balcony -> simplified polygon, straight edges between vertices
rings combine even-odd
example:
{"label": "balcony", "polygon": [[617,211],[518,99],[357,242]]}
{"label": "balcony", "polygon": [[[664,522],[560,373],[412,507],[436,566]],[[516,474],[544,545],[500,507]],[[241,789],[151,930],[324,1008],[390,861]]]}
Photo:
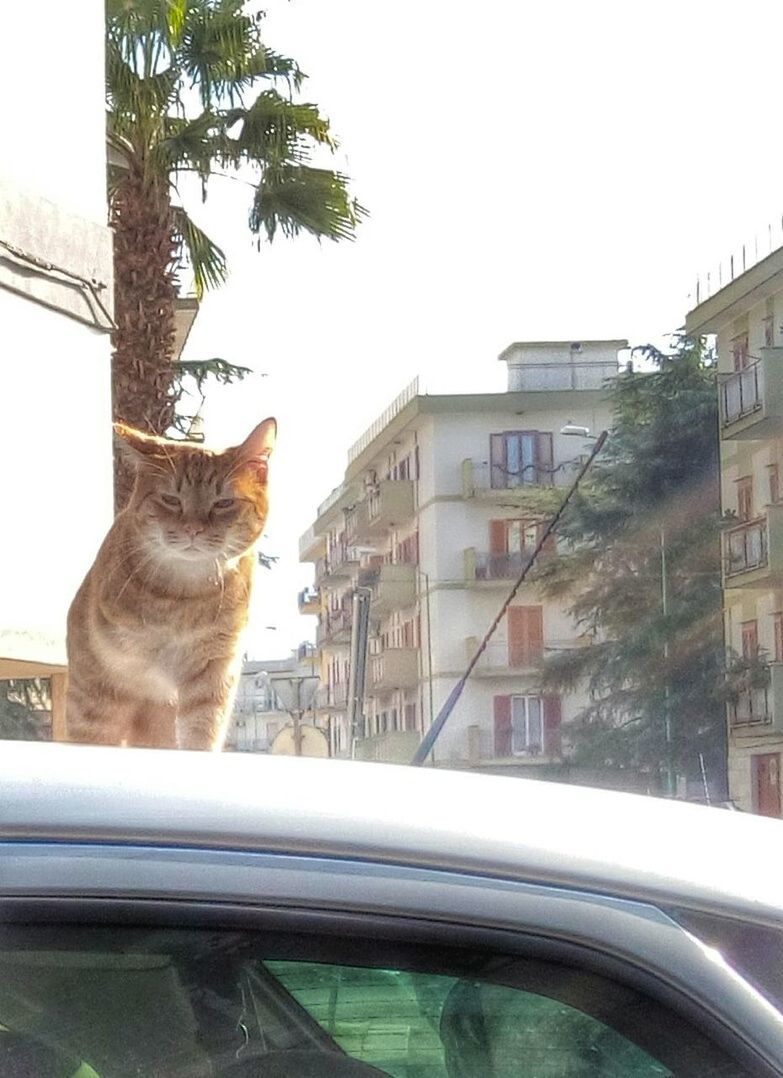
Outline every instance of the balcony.
{"label": "balcony", "polygon": [[319,689],[316,698],[316,708],[320,710],[333,711],[344,711],[347,707],[348,692],[346,683],[341,682],[332,684],[324,685]]}
{"label": "balcony", "polygon": [[741,692],[736,702],[729,703],[728,708],[729,724],[732,732],[740,736],[744,733],[750,734],[767,733],[780,734],[783,730],[783,663],[773,662],[768,665],[769,683],[766,687],[757,687],[749,688]]}
{"label": "balcony", "polygon": [[464,552],[464,573],[466,584],[506,584],[517,579],[533,554],[534,547],[527,547],[521,550],[507,553],[494,553],[480,552],[473,548],[467,548]]}
{"label": "balcony", "polygon": [[783,347],[767,347],[761,349],[761,359],[742,370],[720,378],[720,416],[722,437],[729,439],[761,439],[778,436],[783,432]]}
{"label": "balcony", "polygon": [[359,577],[360,586],[371,588],[371,615],[377,618],[393,611],[409,607],[415,603],[416,595],[416,567],[411,564],[400,563],[398,564],[387,564],[374,568],[361,571]]}
{"label": "balcony", "polygon": [[[528,649],[518,648],[512,651],[507,641],[490,641],[474,670],[474,677],[529,677],[539,673],[544,656],[544,648],[537,649]],[[471,661],[480,643],[479,638],[470,636],[465,640],[465,662]]]}
{"label": "balcony", "polygon": [[324,615],[325,620],[324,643],[329,644],[344,644],[350,641],[352,625],[352,611],[350,607],[329,611]]}
{"label": "balcony", "polygon": [[345,545],[335,545],[326,556],[319,558],[316,564],[316,580],[321,581],[330,581],[350,579],[360,560],[360,553],[356,547]]}
{"label": "balcony", "polygon": [[413,480],[384,480],[377,484],[370,494],[357,506],[355,518],[352,525],[353,535],[358,543],[372,543],[384,537],[388,531],[408,521],[415,513]]}
{"label": "balcony", "polygon": [[366,738],[359,739],[356,744],[355,755],[357,759],[369,761],[404,764],[409,764],[421,740],[420,734],[415,731],[394,731],[388,733]]}
{"label": "balcony", "polygon": [[414,688],[418,683],[418,650],[414,648],[390,648],[370,657],[370,692],[375,693],[383,693],[406,688]]}
{"label": "balcony", "polygon": [[299,538],[299,560],[302,562],[312,562],[323,556],[326,550],[326,541],[325,536],[316,534],[312,526]]}
{"label": "balcony", "polygon": [[303,615],[319,615],[321,606],[320,595],[318,588],[306,588],[299,592],[298,597],[298,605],[299,613]]}
{"label": "balcony", "polygon": [[723,533],[723,568],[724,588],[780,586],[783,582],[783,505],[768,505],[765,516],[731,527]]}
{"label": "balcony", "polygon": [[481,499],[493,502],[523,502],[527,493],[532,489],[544,486],[554,486],[557,479],[558,484],[565,481],[571,473],[568,468],[562,467],[556,471],[532,468],[522,476],[511,475],[485,461],[466,459],[462,463],[462,494],[465,499]]}

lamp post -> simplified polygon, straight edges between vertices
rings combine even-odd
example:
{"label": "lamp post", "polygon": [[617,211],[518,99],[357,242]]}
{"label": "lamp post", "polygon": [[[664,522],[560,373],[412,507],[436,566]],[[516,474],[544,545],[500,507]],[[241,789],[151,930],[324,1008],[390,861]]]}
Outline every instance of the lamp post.
{"label": "lamp post", "polygon": [[270,683],[280,700],[284,708],[292,718],[293,727],[294,755],[302,756],[302,738],[301,723],[304,713],[311,708],[320,679],[317,675],[296,675],[292,674],[278,675],[272,674],[269,678]]}

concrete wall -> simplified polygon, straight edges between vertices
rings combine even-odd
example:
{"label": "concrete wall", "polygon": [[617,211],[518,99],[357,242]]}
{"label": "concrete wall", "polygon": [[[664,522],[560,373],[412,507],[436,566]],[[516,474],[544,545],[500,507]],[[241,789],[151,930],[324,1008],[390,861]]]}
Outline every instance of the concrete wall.
{"label": "concrete wall", "polygon": [[[66,611],[73,593],[92,560],[111,518],[110,345],[106,321],[75,288],[64,285],[22,263],[3,263],[0,284],[0,474],[2,497],[0,540],[0,656],[34,659],[44,650],[49,659],[62,661]],[[48,259],[76,273],[84,265],[106,285],[102,303],[111,312],[111,240],[106,224],[103,40],[104,12],[102,0],[84,0],[74,6],[46,0],[14,9],[13,31],[0,35],[0,97],[18,105],[5,107],[0,125],[5,146],[15,148],[3,156],[0,184],[0,237],[40,259]],[[35,70],[44,77],[31,78],[29,41],[35,41]],[[20,87],[24,87],[24,104],[19,106]]]}

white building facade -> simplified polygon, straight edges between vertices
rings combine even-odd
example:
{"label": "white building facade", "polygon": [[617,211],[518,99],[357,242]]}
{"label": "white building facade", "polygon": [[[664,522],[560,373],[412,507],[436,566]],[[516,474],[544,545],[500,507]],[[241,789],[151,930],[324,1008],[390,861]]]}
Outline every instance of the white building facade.
{"label": "white building facade", "polygon": [[687,315],[686,328],[690,334],[716,334],[719,372],[721,490],[723,513],[736,517],[722,536],[725,641],[730,666],[741,662],[749,667],[745,685],[727,707],[728,736],[729,794],[741,809],[775,817],[783,816],[781,796],[781,763],[783,759],[783,251],[782,247],[738,275],[699,304]]}
{"label": "white building facade", "polygon": [[[3,528],[0,532],[0,677],[52,676],[54,737],[62,733],[64,682],[64,636],[66,610],[112,518],[110,347],[113,301],[111,233],[107,227],[104,58],[104,4],[97,0],[67,6],[56,0],[14,9],[13,28],[0,39],[0,92],[6,102],[17,101],[24,86],[24,106],[4,108],[0,177],[0,442]],[[57,100],[52,98],[51,79],[30,77],[30,52],[18,43],[35,40],[35,68],[45,72],[63,71],[63,42],[78,42],[78,63],[68,63],[68,77],[58,79]]]}
{"label": "white building facade", "polygon": [[[406,761],[453,688],[537,542],[541,528],[526,506],[533,488],[569,485],[590,443],[560,432],[574,424],[598,434],[610,422],[604,384],[618,372],[618,354],[627,341],[593,341],[513,343],[500,357],[509,370],[506,393],[424,396],[411,386],[351,450],[344,481],[320,507],[315,522],[300,541],[300,559],[316,563],[316,589],[299,595],[302,613],[319,612],[318,641],[323,686],[321,704],[330,719],[333,754]],[[538,686],[541,665],[546,655],[581,643],[564,605],[542,599],[533,585],[524,585],[485,652],[435,747],[435,763],[508,770],[523,766],[557,769],[564,755],[561,728],[584,705],[584,696],[544,697]],[[361,730],[348,730],[349,655],[353,596],[356,587],[370,589],[370,642]]]}

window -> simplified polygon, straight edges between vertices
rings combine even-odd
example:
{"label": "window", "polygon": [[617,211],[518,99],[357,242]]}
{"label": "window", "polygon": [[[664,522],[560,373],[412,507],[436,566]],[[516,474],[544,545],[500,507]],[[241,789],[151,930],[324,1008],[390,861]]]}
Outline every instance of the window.
{"label": "window", "polygon": [[513,696],[512,701],[512,740],[511,749],[513,755],[539,755],[543,750],[543,708],[541,698],[529,696]]}
{"label": "window", "polygon": [[543,696],[502,695],[494,697],[494,754],[500,758],[524,755],[544,755],[557,758],[561,752],[561,703],[559,697]]}
{"label": "window", "polygon": [[417,728],[417,706],[415,702],[404,704],[404,729],[407,731],[415,731]]}
{"label": "window", "polygon": [[734,371],[739,371],[744,369],[748,366],[749,360],[749,340],[747,331],[734,337],[731,342],[731,349]]}
{"label": "window", "polygon": [[737,498],[738,516],[741,521],[748,521],[753,519],[753,481],[752,477],[744,477],[737,481]]}
{"label": "window", "polygon": [[448,949],[373,939],[299,935],[277,930],[260,932],[175,929],[5,927],[0,969],[0,1053],[4,1074],[33,1074],[40,1078],[63,1078],[77,1074],[131,1078],[139,1075],[232,1078],[304,1076],[422,1078],[699,1078],[748,1078],[744,1071],[678,1015],[624,986],[573,965],[452,946]]}
{"label": "window", "polygon": [[490,448],[491,488],[496,489],[505,489],[527,485],[551,485],[553,481],[553,459],[552,436],[551,432],[518,431],[490,435]]}

